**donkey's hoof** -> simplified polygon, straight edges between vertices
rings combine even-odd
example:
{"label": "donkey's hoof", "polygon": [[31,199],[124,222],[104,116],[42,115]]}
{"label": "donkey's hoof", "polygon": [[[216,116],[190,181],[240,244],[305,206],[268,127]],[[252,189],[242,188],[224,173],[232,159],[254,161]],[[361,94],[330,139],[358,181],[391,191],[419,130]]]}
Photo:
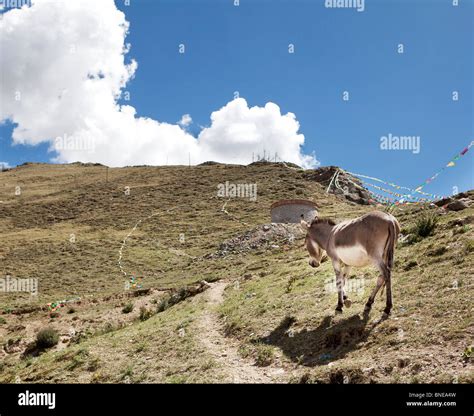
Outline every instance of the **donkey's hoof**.
{"label": "donkey's hoof", "polygon": [[351,307],[352,303],[353,302],[349,299],[345,299],[344,302],[344,306],[348,308]]}
{"label": "donkey's hoof", "polygon": [[335,313],[337,314],[341,314],[343,312],[342,307],[338,307],[335,309]]}
{"label": "donkey's hoof", "polygon": [[367,305],[366,305],[364,309],[364,313],[368,314],[371,310],[371,306]]}
{"label": "donkey's hoof", "polygon": [[390,314],[384,311],[382,314],[381,320],[387,320],[389,318]]}

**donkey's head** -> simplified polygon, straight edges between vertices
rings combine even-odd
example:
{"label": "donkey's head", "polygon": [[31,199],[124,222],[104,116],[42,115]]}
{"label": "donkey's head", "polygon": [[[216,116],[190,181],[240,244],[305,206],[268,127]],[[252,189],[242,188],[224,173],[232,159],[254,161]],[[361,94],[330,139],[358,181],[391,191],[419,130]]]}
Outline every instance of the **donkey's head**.
{"label": "donkey's head", "polygon": [[317,242],[314,237],[314,230],[312,230],[312,224],[307,223],[304,219],[301,219],[300,225],[304,232],[306,232],[305,243],[307,249],[310,257],[309,261],[309,265],[314,268],[319,267],[323,258],[325,251]]}

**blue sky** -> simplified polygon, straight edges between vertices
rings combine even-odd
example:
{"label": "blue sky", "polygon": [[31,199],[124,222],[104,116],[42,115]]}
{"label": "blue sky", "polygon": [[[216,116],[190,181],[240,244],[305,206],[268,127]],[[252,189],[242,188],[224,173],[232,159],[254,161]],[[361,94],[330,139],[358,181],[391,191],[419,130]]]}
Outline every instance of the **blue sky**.
{"label": "blue sky", "polygon": [[[116,4],[126,15],[131,27],[127,40],[132,46],[127,58],[138,61],[136,76],[126,88],[139,115],[175,124],[185,112],[191,114],[194,123],[189,130],[196,135],[200,127],[210,125],[210,113],[232,100],[235,90],[252,106],[262,106],[269,101],[276,103],[283,113],[293,112],[300,124],[300,131],[305,137],[304,153],[315,153],[322,165],[338,165],[347,170],[385,179],[414,188],[437,171],[474,139],[473,108],[473,24],[474,12],[473,1],[461,0],[459,6],[453,7],[452,0],[366,0],[363,13],[352,9],[326,9],[323,0],[242,0],[237,8],[231,0],[132,0],[130,7],[117,0]],[[450,194],[454,185],[461,191],[473,188],[474,148],[424,190],[439,194]],[[14,165],[29,161],[49,161],[52,157],[46,144],[35,146],[11,145],[12,126],[8,123],[0,127],[0,160]],[[380,150],[380,137],[390,134],[421,137],[420,153],[414,154],[408,150]],[[186,54],[175,53],[180,42],[186,45]],[[452,91],[459,91],[459,101],[452,101]],[[343,91],[349,91],[349,102],[342,99]],[[397,46],[404,44],[404,54],[397,53]],[[288,53],[289,43],[294,45],[295,53]]]}

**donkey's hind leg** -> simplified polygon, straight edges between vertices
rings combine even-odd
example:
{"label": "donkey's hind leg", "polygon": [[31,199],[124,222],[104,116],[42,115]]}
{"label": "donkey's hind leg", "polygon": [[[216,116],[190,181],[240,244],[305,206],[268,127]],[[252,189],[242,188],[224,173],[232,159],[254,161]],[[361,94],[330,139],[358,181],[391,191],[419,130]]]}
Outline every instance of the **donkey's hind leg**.
{"label": "donkey's hind leg", "polygon": [[374,304],[375,297],[380,288],[383,284],[384,283],[384,279],[382,275],[378,277],[377,281],[376,286],[373,290],[365,306],[365,312],[369,312],[371,309],[373,302]]}
{"label": "donkey's hind leg", "polygon": [[365,306],[365,312],[368,313],[371,309],[372,305],[379,290],[386,282],[385,277],[385,270],[386,268],[383,262],[377,262],[376,264],[378,271],[379,269],[380,274],[377,280],[376,286],[373,290]]}
{"label": "donkey's hind leg", "polygon": [[391,280],[391,271],[389,268],[385,266],[385,275],[384,273],[386,292],[386,307],[384,310],[384,318],[387,318],[390,314],[392,307],[392,301]]}
{"label": "donkey's hind leg", "polygon": [[338,294],[338,303],[336,308],[336,312],[342,312],[343,302],[343,294],[344,276],[343,274],[341,265],[339,261],[335,260],[333,260],[333,266],[336,276],[336,286]]}
{"label": "donkey's hind leg", "polygon": [[352,301],[348,298],[346,290],[346,284],[350,274],[351,268],[351,266],[345,265],[343,269],[343,295],[344,305],[345,307],[349,307],[352,305]]}
{"label": "donkey's hind leg", "polygon": [[365,308],[365,312],[369,312],[377,294],[377,293],[384,284],[386,288],[386,297],[387,295],[386,307],[384,310],[383,318],[387,318],[390,313],[392,307],[391,284],[391,272],[389,268],[385,264],[382,260],[381,262],[377,263],[377,267],[381,274],[378,278],[376,286],[372,292],[366,304]]}

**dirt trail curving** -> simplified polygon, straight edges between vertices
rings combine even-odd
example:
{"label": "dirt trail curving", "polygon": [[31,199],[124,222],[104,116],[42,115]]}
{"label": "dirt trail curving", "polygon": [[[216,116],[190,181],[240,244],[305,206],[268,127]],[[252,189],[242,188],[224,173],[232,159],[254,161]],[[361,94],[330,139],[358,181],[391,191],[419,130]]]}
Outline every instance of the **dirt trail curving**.
{"label": "dirt trail curving", "polygon": [[226,374],[226,378],[223,382],[236,383],[272,383],[279,382],[284,370],[276,366],[260,367],[255,366],[250,359],[245,359],[241,357],[238,351],[238,343],[230,338],[225,337],[222,333],[222,325],[217,316],[216,307],[223,302],[224,296],[223,296],[227,283],[223,281],[219,281],[211,284],[209,289],[205,291],[202,295],[207,303],[207,307],[199,323],[200,330],[198,337],[199,341],[204,345],[208,353],[213,356],[218,363],[221,364]]}

